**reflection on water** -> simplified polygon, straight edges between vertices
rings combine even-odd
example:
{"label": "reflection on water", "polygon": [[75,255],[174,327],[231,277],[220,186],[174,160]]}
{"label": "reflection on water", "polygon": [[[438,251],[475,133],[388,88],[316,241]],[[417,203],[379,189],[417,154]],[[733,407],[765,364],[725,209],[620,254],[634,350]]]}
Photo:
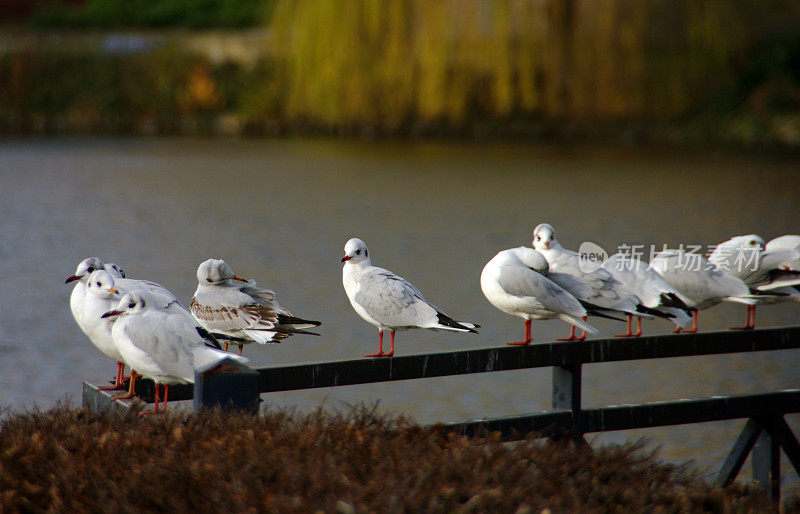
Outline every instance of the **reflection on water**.
{"label": "reflection on water", "polygon": [[[323,319],[322,337],[297,336],[282,344],[247,348],[254,365],[351,358],[376,350],[376,332],[352,311],[342,288],[340,256],[346,239],[357,235],[368,243],[375,265],[386,267],[413,281],[429,299],[457,319],[473,320],[484,325],[480,335],[415,331],[398,333],[397,354],[492,346],[521,337],[522,322],[493,309],[480,293],[478,278],[483,265],[497,250],[529,243],[532,227],[545,220],[555,226],[560,243],[571,249],[590,239],[611,252],[620,244],[667,245],[712,244],[737,234],[757,233],[766,238],[800,231],[796,220],[800,194],[796,158],[620,149],[529,147],[522,145],[414,144],[294,140],[262,141],[178,139],[166,140],[63,140],[6,141],[0,145],[0,277],[0,404],[13,407],[48,406],[66,398],[78,404],[82,379],[111,376],[115,366],[87,343],[69,314],[67,277],[82,258],[95,255],[122,265],[132,277],[155,279],[187,301],[194,290],[196,265],[210,257],[225,257],[237,273],[276,290],[282,303],[311,319]],[[423,422],[507,415],[549,408],[550,378],[548,370],[523,371],[275,394],[266,399],[272,404],[308,410],[322,404],[331,409],[378,400],[386,411],[408,414]],[[673,359],[587,366],[584,375],[584,403],[590,406],[771,390],[798,387],[798,353],[788,352]],[[662,447],[664,457],[679,461],[694,459],[700,467],[719,466],[743,422],[729,422],[595,436],[598,441],[619,441],[649,433]],[[742,322],[744,308],[726,305],[701,313],[701,330],[721,329]],[[757,321],[764,326],[796,323],[797,304],[760,307]],[[566,334],[567,325],[551,321],[534,323],[534,340],[549,340]],[[595,323],[605,336],[622,327],[604,319]],[[669,324],[657,321],[645,324],[649,332],[667,332]]]}

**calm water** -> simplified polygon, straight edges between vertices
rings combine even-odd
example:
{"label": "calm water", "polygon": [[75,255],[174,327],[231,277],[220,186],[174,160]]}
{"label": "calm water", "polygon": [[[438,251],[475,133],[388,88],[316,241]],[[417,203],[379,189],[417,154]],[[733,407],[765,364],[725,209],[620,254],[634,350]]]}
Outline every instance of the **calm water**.
{"label": "calm water", "polygon": [[[522,321],[498,312],[483,299],[477,279],[485,262],[500,249],[529,243],[533,226],[550,221],[563,245],[572,249],[588,239],[612,251],[620,244],[666,245],[715,243],[737,234],[757,233],[766,238],[799,231],[800,159],[718,153],[692,153],[643,150],[490,145],[362,143],[303,140],[253,141],[186,139],[67,139],[0,141],[0,404],[15,409],[51,406],[64,399],[80,404],[80,383],[87,378],[111,377],[115,366],[88,343],[71,317],[65,280],[83,257],[96,256],[122,265],[131,277],[157,280],[188,302],[194,290],[196,265],[210,257],[224,257],[237,273],[276,290],[282,302],[297,314],[322,321],[323,337],[297,336],[283,344],[245,349],[255,365],[351,358],[376,350],[375,330],[352,311],[342,289],[340,257],[345,240],[356,235],[368,243],[375,264],[386,267],[413,281],[431,300],[455,318],[483,324],[480,336],[417,331],[398,333],[397,354],[494,346],[522,336]],[[421,422],[508,415],[549,408],[550,370],[511,372],[277,394],[266,398],[271,404],[309,410],[321,405],[331,410],[347,410],[349,405],[378,401],[386,411],[409,414]],[[586,366],[584,373],[584,404],[591,406],[773,390],[800,387],[799,352],[751,354]],[[650,437],[667,459],[713,469],[720,464],[744,422],[736,421],[599,435],[598,442]],[[702,330],[720,329],[743,322],[744,308],[726,305],[701,313]],[[759,325],[784,325],[798,322],[798,304],[765,307],[758,310]],[[535,322],[534,339],[548,340],[565,335],[568,327],[559,321]],[[663,333],[671,327],[657,320],[646,324],[646,332]],[[613,322],[597,321],[596,326],[606,335],[622,328]]]}

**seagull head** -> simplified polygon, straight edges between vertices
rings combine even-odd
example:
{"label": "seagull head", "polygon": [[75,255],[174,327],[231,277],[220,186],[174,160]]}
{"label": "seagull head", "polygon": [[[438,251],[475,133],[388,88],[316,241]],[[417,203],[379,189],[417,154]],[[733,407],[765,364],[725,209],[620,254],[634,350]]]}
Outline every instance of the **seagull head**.
{"label": "seagull head", "polygon": [[344,247],[344,255],[340,261],[344,263],[356,264],[365,261],[369,262],[368,250],[366,244],[361,240],[357,238],[350,238]]}
{"label": "seagull head", "polygon": [[208,259],[199,265],[197,272],[197,279],[200,284],[221,285],[230,280],[235,280],[243,282],[248,282],[247,280],[234,274],[229,265],[223,259]]}
{"label": "seagull head", "polygon": [[738,236],[731,238],[730,242],[735,242],[735,244],[752,251],[759,250],[764,250],[765,246],[764,240],[759,236],[755,234],[749,234],[751,235]]}
{"label": "seagull head", "polygon": [[113,298],[114,296],[119,294],[119,292],[115,287],[115,281],[113,276],[108,271],[101,269],[93,272],[89,275],[87,283],[87,293],[100,298]]}
{"label": "seagull head", "polygon": [[540,251],[559,247],[554,235],[554,230],[552,226],[546,223],[543,223],[536,226],[533,232],[533,237],[532,244],[535,249]]}
{"label": "seagull head", "polygon": [[102,315],[101,318],[105,318],[127,314],[138,314],[144,311],[147,306],[146,301],[142,295],[137,293],[127,293],[121,298],[119,303],[115,309],[107,312]]}
{"label": "seagull head", "polygon": [[65,284],[75,281],[81,280],[89,276],[93,271],[104,269],[104,263],[98,257],[89,257],[80,262],[74,274],[66,279]]}

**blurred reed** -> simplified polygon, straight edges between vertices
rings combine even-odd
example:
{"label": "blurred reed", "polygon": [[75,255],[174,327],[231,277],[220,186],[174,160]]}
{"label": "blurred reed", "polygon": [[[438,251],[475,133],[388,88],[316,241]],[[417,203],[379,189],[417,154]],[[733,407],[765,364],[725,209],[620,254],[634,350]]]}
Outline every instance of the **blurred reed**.
{"label": "blurred reed", "polygon": [[800,3],[780,1],[708,0],[397,0],[279,0],[272,19],[281,58],[277,69],[282,115],[291,120],[329,127],[370,126],[391,132],[416,124],[460,125],[476,120],[538,117],[608,121],[630,119],[670,120],[682,115],[713,96],[733,81],[733,56],[764,34],[796,29],[800,14]]}

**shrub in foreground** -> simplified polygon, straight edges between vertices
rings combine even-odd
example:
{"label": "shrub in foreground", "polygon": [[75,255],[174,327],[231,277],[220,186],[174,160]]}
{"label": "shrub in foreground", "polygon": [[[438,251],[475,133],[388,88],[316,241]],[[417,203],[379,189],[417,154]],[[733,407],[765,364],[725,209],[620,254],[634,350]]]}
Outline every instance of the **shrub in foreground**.
{"label": "shrub in foreground", "polygon": [[325,512],[472,511],[535,512],[548,508],[554,511],[763,511],[773,506],[756,490],[740,485],[724,489],[710,486],[683,469],[657,462],[652,455],[644,455],[634,446],[593,449],[542,440],[505,444],[496,437],[468,438],[447,433],[440,428],[423,428],[403,418],[378,418],[365,410],[346,417],[317,413],[303,417],[280,412],[258,417],[223,413],[177,414],[144,418],[99,415],[81,409],[59,408],[51,411],[7,415],[0,424],[0,511],[198,511],[241,511],[252,509],[287,512]]}

